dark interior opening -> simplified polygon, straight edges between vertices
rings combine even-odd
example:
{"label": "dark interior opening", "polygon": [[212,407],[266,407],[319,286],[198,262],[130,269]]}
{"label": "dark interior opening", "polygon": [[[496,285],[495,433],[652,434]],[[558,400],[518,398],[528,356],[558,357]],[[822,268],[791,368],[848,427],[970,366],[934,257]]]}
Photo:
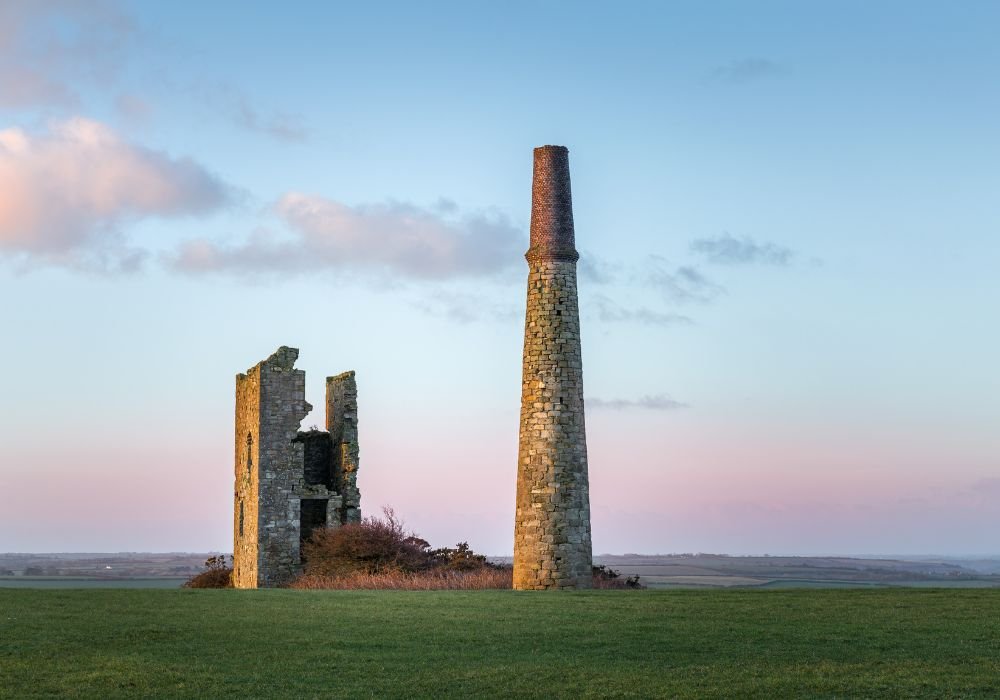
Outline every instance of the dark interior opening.
{"label": "dark interior opening", "polygon": [[307,541],[315,530],[326,526],[327,522],[327,499],[302,499],[301,504],[300,527],[300,543]]}
{"label": "dark interior opening", "polygon": [[332,455],[332,441],[329,433],[321,431],[299,432],[295,440],[303,443],[304,449],[304,480],[307,485],[323,485],[332,490],[333,484],[331,471]]}

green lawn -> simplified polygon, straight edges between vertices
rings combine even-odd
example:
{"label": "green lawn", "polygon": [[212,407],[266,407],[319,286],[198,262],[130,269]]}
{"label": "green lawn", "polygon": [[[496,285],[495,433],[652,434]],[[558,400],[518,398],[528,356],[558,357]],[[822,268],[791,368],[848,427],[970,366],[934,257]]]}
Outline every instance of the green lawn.
{"label": "green lawn", "polygon": [[616,591],[579,593],[86,590],[7,590],[0,590],[0,697],[52,696],[327,697],[863,697],[997,697],[1000,693],[1000,590],[892,589],[755,591]]}

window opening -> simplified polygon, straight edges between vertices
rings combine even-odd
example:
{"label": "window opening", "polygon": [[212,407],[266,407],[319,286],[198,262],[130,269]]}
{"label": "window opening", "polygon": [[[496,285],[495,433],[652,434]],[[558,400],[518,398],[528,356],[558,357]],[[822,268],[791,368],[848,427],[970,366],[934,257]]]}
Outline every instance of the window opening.
{"label": "window opening", "polygon": [[301,502],[300,519],[300,545],[308,540],[315,530],[323,528],[327,525],[327,499],[303,499]]}
{"label": "window opening", "polygon": [[246,457],[247,469],[247,473],[250,474],[252,470],[253,461],[252,456],[252,452],[253,438],[251,433],[248,433],[246,438],[247,446]]}

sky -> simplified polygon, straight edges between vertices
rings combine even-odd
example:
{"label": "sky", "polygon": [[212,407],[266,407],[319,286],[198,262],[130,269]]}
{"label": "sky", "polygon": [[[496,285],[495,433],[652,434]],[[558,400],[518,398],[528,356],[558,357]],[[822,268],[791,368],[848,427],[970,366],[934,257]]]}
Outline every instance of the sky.
{"label": "sky", "polygon": [[1000,327],[990,320],[1000,296],[1000,47],[997,2],[237,3],[3,0],[0,14],[0,551],[230,551],[232,542],[234,377],[285,344],[299,349],[313,411],[302,426],[322,425],[324,377],[354,368],[359,386],[362,508],[369,515],[388,505],[435,547],[464,541],[488,555],[511,553],[533,147],[552,143],[569,147],[577,238],[594,553],[867,554],[997,554],[1000,517]]}

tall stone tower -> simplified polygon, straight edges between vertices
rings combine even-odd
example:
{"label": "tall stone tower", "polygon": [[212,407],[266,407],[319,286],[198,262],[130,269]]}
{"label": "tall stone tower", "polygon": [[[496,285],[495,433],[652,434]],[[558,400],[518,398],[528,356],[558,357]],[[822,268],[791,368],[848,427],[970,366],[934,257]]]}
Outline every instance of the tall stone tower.
{"label": "tall stone tower", "polygon": [[529,267],[525,329],[516,506],[513,581],[515,590],[592,587],[592,552],[576,263],[580,255],[576,252],[567,148],[560,146],[543,146],[534,150],[530,247],[525,256]]}

